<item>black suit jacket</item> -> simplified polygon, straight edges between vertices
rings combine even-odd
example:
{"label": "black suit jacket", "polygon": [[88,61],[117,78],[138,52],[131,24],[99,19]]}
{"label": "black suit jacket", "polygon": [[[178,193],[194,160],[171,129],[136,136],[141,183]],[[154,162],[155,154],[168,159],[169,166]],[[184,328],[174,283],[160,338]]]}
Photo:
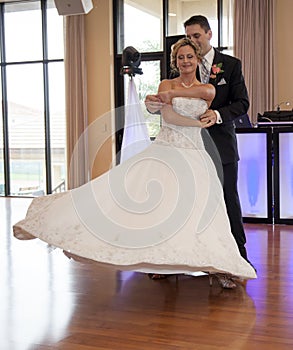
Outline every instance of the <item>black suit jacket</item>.
{"label": "black suit jacket", "polygon": [[223,164],[234,162],[239,160],[236,135],[233,120],[241,115],[246,114],[249,107],[249,100],[247,90],[242,72],[241,61],[234,57],[221,53],[215,49],[215,54],[213,64],[214,65],[221,63],[223,72],[216,74],[216,78],[210,77],[209,83],[214,84],[216,91],[216,95],[209,109],[218,110],[224,123],[220,124],[216,124],[208,128],[209,133],[216,145],[220,155]]}

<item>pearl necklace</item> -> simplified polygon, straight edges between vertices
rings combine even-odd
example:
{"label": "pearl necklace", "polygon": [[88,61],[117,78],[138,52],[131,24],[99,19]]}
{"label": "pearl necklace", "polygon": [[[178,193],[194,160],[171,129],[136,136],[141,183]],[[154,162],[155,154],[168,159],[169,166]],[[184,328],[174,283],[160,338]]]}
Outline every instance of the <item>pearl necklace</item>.
{"label": "pearl necklace", "polygon": [[193,86],[195,82],[194,80],[190,85],[187,85],[183,82],[181,82],[181,85],[185,88],[189,88]]}

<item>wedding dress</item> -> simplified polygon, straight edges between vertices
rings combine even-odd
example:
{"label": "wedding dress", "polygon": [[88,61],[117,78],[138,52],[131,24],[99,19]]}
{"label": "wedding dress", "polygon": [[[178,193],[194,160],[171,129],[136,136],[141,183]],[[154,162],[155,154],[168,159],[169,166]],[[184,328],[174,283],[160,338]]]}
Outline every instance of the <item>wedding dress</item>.
{"label": "wedding dress", "polygon": [[[90,259],[100,263],[109,264],[118,269],[162,273],[189,273],[199,271],[229,273],[245,279],[256,278],[255,270],[240,255],[231,231],[223,197],[222,188],[214,164],[204,147],[200,128],[169,125],[163,122],[162,128],[154,142],[143,151],[99,177],[80,187],[63,193],[34,198],[29,208],[25,219],[14,225],[14,236],[20,239],[38,238],[50,244],[80,257]],[[208,108],[204,100],[178,97],[173,99],[173,108],[177,112],[188,117],[197,118]]]}

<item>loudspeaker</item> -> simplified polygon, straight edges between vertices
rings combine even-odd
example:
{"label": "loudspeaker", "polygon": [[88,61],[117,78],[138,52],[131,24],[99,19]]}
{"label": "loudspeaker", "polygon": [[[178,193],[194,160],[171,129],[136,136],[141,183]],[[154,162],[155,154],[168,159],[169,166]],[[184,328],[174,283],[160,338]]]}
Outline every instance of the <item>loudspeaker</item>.
{"label": "loudspeaker", "polygon": [[93,7],[93,5],[92,0],[54,0],[55,4],[56,7],[59,15],[67,16],[72,15],[87,14]]}

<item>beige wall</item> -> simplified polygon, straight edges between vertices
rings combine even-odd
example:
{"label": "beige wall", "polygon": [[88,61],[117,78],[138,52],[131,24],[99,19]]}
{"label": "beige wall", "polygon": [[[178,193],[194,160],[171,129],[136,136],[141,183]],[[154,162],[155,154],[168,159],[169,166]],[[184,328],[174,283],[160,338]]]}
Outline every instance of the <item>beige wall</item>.
{"label": "beige wall", "polygon": [[[284,101],[288,101],[292,104],[287,108],[292,109],[293,105],[293,46],[292,42],[293,30],[293,23],[292,19],[293,9],[293,0],[276,0],[276,36],[277,50],[276,54],[277,60],[277,84],[278,88],[277,93],[277,101],[280,102]],[[286,105],[281,107],[285,109]]]}
{"label": "beige wall", "polygon": [[89,156],[93,163],[91,166],[91,174],[93,179],[108,170],[111,165],[114,149],[114,139],[111,135],[114,129],[114,118],[113,114],[114,104],[113,47],[113,30],[112,1],[106,0],[93,0],[94,7],[86,16],[86,39],[87,71],[88,107],[88,115],[90,127],[89,138]]}

